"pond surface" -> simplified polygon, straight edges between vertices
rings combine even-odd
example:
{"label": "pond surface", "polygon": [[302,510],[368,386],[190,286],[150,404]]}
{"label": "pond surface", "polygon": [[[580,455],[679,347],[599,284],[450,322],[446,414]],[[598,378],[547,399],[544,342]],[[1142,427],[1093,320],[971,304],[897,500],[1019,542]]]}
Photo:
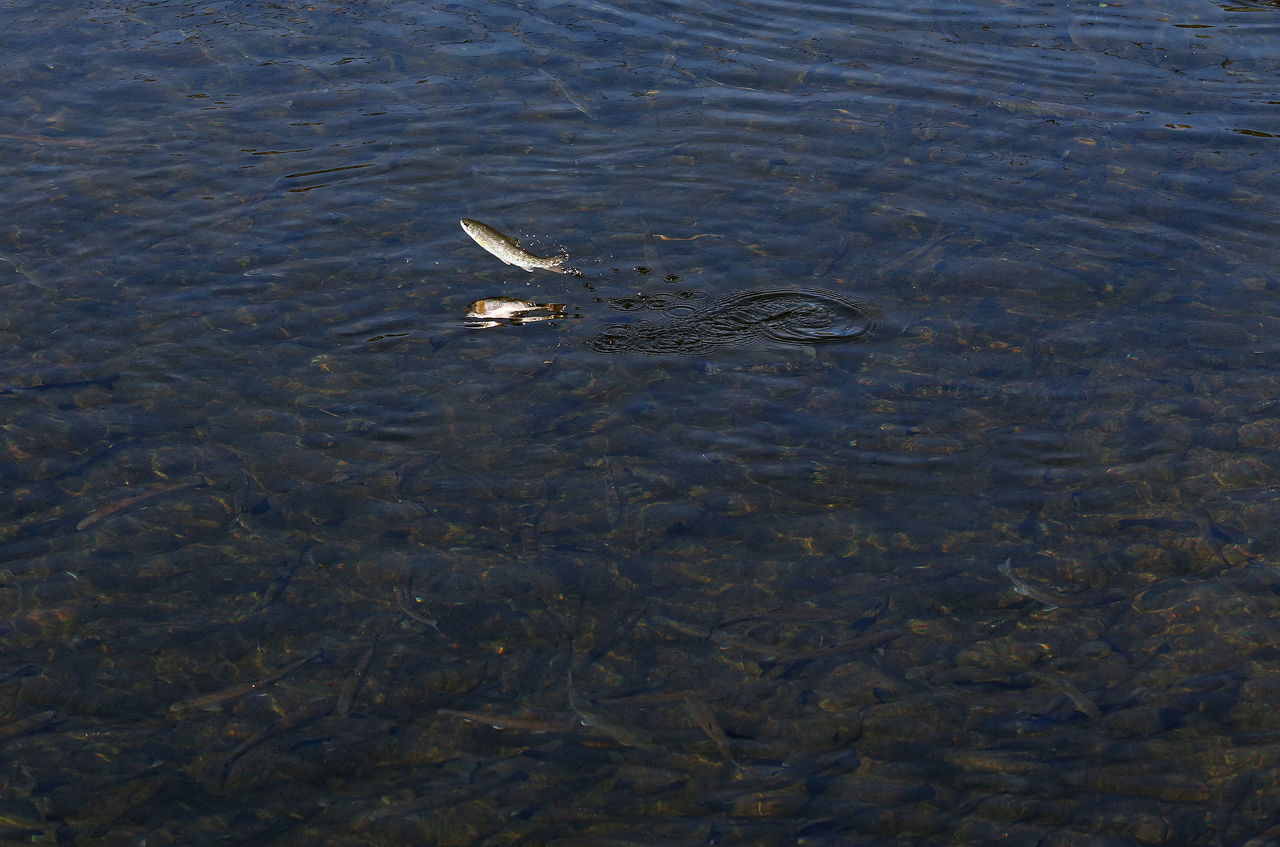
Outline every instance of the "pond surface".
{"label": "pond surface", "polygon": [[[8,209],[0,251],[0,837],[5,843],[91,845],[1255,845],[1280,842],[1280,376],[1280,178],[1280,7],[1268,2],[773,2],[93,2],[4,2],[3,187]],[[462,217],[485,222],[541,258],[567,253],[580,276],[504,265],[458,227]]]}

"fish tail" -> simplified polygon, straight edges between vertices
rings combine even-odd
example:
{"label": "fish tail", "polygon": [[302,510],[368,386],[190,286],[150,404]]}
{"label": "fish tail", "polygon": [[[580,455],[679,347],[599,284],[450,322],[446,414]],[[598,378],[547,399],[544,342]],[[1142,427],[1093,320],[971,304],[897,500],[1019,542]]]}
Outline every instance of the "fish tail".
{"label": "fish tail", "polygon": [[568,266],[564,264],[569,258],[567,254],[562,257],[559,257],[557,262],[553,269],[557,272],[578,278],[582,278],[585,274],[578,268]]}
{"label": "fish tail", "polygon": [[570,257],[567,251],[563,251],[555,256],[552,263],[547,266],[547,269],[557,273],[567,274],[573,276],[581,276],[581,271],[575,268],[565,266]]}

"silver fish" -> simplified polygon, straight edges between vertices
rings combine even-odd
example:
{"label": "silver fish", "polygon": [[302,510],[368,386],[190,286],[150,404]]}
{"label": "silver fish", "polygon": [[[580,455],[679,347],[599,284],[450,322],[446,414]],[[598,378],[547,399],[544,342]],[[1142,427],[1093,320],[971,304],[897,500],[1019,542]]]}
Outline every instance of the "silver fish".
{"label": "silver fish", "polygon": [[516,325],[570,317],[565,312],[566,304],[550,303],[540,303],[508,297],[497,297],[475,301],[468,306],[465,325],[472,328],[490,328],[505,325]]}
{"label": "silver fish", "polygon": [[1027,671],[1026,676],[1049,685],[1067,697],[1078,711],[1089,717],[1097,719],[1101,718],[1101,712],[1097,704],[1086,695],[1074,684],[1069,680],[1057,674],[1037,671]]}
{"label": "silver fish", "polygon": [[1122,595],[1108,591],[1082,591],[1070,594],[1066,594],[1032,584],[1014,574],[1011,568],[1011,557],[997,566],[998,571],[1010,580],[1016,593],[1029,597],[1043,604],[1048,612],[1063,607],[1080,607],[1098,605],[1122,599]]}
{"label": "silver fish", "polygon": [[521,248],[516,240],[479,221],[464,218],[459,221],[464,231],[484,249],[507,264],[518,266],[529,272],[536,268],[559,273],[576,274],[575,269],[563,267],[568,258],[568,253],[546,258],[537,256]]}
{"label": "silver fish", "polygon": [[565,84],[562,80],[550,74],[543,69],[539,68],[540,75],[549,82],[554,89],[567,101],[591,120],[597,120],[596,114],[588,102]]}

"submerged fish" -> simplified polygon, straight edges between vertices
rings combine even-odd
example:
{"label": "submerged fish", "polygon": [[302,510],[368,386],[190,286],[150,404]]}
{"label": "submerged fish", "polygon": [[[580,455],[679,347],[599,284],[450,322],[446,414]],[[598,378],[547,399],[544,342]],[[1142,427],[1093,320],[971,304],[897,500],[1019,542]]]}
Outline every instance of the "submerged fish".
{"label": "submerged fish", "polygon": [[1065,594],[1032,584],[1014,574],[1011,567],[1011,557],[996,567],[1012,583],[1015,592],[1035,600],[1043,604],[1048,612],[1063,607],[1080,607],[1098,605],[1122,599],[1122,594],[1106,591],[1083,591],[1070,594]]}
{"label": "submerged fish", "polygon": [[322,650],[315,650],[257,679],[232,685],[214,692],[185,699],[171,705],[169,711],[176,716],[184,716],[197,711],[216,708],[223,704],[263,688],[302,667],[317,661],[327,660]]}
{"label": "submerged fish", "polygon": [[638,748],[653,746],[653,742],[649,735],[638,729],[608,722],[596,713],[588,711],[583,707],[574,690],[572,678],[572,665],[567,672],[567,691],[570,708],[578,715],[582,725],[591,729],[596,733],[609,738],[624,746]]}
{"label": "submerged fish", "polygon": [[687,694],[684,699],[686,709],[696,725],[712,740],[721,756],[741,770],[741,766],[733,756],[728,737],[709,706],[704,702],[692,694]]}
{"label": "submerged fish", "polygon": [[575,108],[591,120],[596,120],[596,114],[587,101],[570,88],[561,80],[543,69],[539,68],[540,75],[549,82],[556,91]]}
{"label": "submerged fish", "polygon": [[523,249],[516,240],[479,221],[464,218],[459,221],[464,231],[484,249],[505,263],[520,267],[529,272],[536,268],[554,272],[578,275],[577,270],[563,266],[569,257],[567,253],[552,257],[540,257]]}
{"label": "submerged fish", "polygon": [[32,392],[59,389],[72,389],[91,386],[101,386],[110,390],[114,390],[114,382],[120,378],[121,374],[118,373],[95,379],[55,382],[48,382],[25,386],[0,386],[0,395],[24,392]]}
{"label": "submerged fish", "polygon": [[1101,718],[1101,711],[1095,702],[1086,695],[1073,683],[1064,677],[1057,674],[1037,671],[1027,671],[1026,676],[1034,680],[1046,683],[1067,697],[1079,712],[1095,719]]}
{"label": "submerged fish", "polygon": [[198,487],[204,483],[193,481],[148,489],[141,493],[115,502],[104,505],[96,509],[76,524],[76,530],[82,531],[104,519],[124,510],[134,505],[164,494],[190,488]]}

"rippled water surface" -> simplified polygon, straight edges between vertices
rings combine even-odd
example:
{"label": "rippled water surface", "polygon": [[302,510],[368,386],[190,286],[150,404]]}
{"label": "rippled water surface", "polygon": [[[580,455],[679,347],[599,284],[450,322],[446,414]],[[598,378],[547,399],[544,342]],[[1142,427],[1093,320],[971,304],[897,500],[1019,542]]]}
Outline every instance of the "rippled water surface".
{"label": "rippled water surface", "polygon": [[[0,841],[17,844],[178,845],[1262,845],[1280,842],[1280,378],[1280,214],[1280,8],[1268,0],[1009,4],[994,2],[514,2],[126,3],[4,2],[0,275]],[[567,252],[581,276],[521,270],[480,249],[457,222],[483,220],[540,257]]]}

